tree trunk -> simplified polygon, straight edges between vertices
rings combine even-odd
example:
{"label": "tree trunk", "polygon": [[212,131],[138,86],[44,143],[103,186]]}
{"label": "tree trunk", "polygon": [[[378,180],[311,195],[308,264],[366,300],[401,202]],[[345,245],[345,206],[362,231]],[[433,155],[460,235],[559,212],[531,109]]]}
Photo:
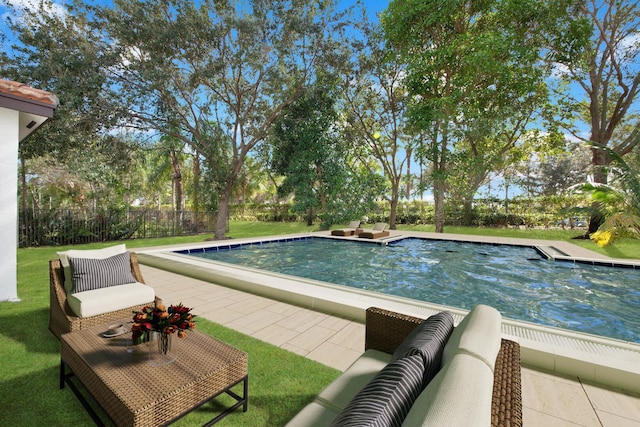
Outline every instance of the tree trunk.
{"label": "tree trunk", "polygon": [[173,175],[172,173],[174,188],[174,209],[179,212],[184,211],[183,182],[181,172],[180,162],[176,152],[172,151],[171,156],[172,167]]}
{"label": "tree trunk", "polygon": [[[594,170],[594,183],[599,184],[607,184],[608,180],[606,167],[610,163],[606,152],[598,148],[592,148],[592,163]],[[587,238],[593,233],[597,231],[604,221],[604,216],[599,212],[602,212],[602,205],[598,202],[594,202],[593,205],[594,210],[590,218],[588,228],[584,237]]]}
{"label": "tree trunk", "polygon": [[216,222],[215,234],[214,236],[215,240],[222,240],[226,238],[227,225],[228,221],[229,207],[229,203],[231,191],[231,186],[227,185],[223,192],[220,194],[218,202],[218,210]]}
{"label": "tree trunk", "polygon": [[445,214],[444,203],[444,183],[440,179],[434,180],[434,193],[435,215],[434,219],[435,225],[435,233],[443,233],[444,231]]}
{"label": "tree trunk", "polygon": [[309,207],[307,211],[306,220],[307,227],[308,226],[312,226],[313,224],[313,222],[314,212],[312,207]]}
{"label": "tree trunk", "polygon": [[446,168],[446,157],[448,141],[448,133],[446,127],[442,131],[442,136],[440,141],[439,154],[433,162],[433,169],[432,174],[434,174],[433,184],[434,190],[435,218],[434,217],[435,227],[435,233],[444,233],[445,213],[445,209],[444,205],[446,184],[445,180]]}
{"label": "tree trunk", "polygon": [[472,226],[472,199],[464,199],[463,202],[463,224],[466,226]]}
{"label": "tree trunk", "polygon": [[390,229],[395,230],[396,228],[397,211],[398,203],[399,196],[397,191],[394,191],[391,198],[390,203],[390,213],[389,217]]}
{"label": "tree trunk", "polygon": [[608,179],[606,167],[608,166],[609,160],[606,152],[601,149],[597,148],[592,148],[592,164],[594,168],[594,182],[600,184],[608,184]]}
{"label": "tree trunk", "polygon": [[505,181],[505,212],[507,216],[509,213],[509,185],[508,181]]}
{"label": "tree trunk", "polygon": [[200,158],[197,152],[194,156],[193,165],[193,191],[192,206],[195,212],[198,212],[200,208],[200,198],[201,176],[201,169]]}

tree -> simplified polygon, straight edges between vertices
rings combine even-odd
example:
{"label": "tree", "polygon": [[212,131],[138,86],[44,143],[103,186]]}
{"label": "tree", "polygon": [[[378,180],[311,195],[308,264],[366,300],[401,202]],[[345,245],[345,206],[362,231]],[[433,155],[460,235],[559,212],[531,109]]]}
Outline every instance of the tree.
{"label": "tree", "polygon": [[45,0],[39,3],[39,8],[34,10],[26,6],[10,5],[12,12],[7,19],[8,27],[13,33],[15,39],[9,52],[5,54],[0,66],[3,76],[57,94],[61,104],[52,119],[38,132],[31,137],[20,147],[22,156],[28,159],[44,154],[52,154],[64,161],[73,148],[85,150],[119,120],[120,106],[111,103],[109,98],[105,97],[105,90],[108,83],[106,69],[112,60],[103,48],[104,41],[91,30],[91,24],[84,15],[67,13],[49,1]]}
{"label": "tree", "polygon": [[[547,70],[541,66],[541,55],[550,44],[559,45],[565,40],[560,35],[570,38],[577,36],[572,20],[568,19],[572,2],[555,2],[496,0],[490,1],[394,0],[383,14],[382,21],[386,37],[398,50],[407,66],[407,87],[411,97],[408,108],[409,119],[416,132],[424,135],[425,139],[417,151],[418,155],[430,161],[434,190],[436,232],[442,232],[444,227],[444,200],[447,183],[452,172],[449,167],[454,161],[475,164],[480,157],[469,156],[482,145],[491,147],[492,157],[499,157],[496,139],[508,137],[514,127],[504,127],[507,120],[517,121],[518,106],[525,106],[528,98],[543,102],[540,96]],[[513,138],[506,138],[507,147],[515,142]]]}
{"label": "tree", "polygon": [[[605,148],[620,156],[627,154],[640,143],[640,122],[636,118],[631,126],[621,129],[623,125],[637,109],[635,103],[640,87],[640,74],[637,63],[640,46],[638,39],[640,32],[640,7],[638,1],[612,0],[588,0],[579,10],[580,16],[584,17],[591,23],[591,40],[590,47],[584,55],[553,55],[559,65],[560,81],[566,89],[561,101],[573,120],[586,123],[589,129],[587,138],[582,134],[581,127],[569,128],[573,135],[591,146],[594,171],[594,183],[607,184],[607,166],[611,160]],[[597,231],[604,218],[592,217],[587,234]]]}
{"label": "tree", "polygon": [[590,165],[588,152],[583,145],[575,144],[569,144],[566,151],[561,153],[545,157],[540,160],[539,165],[541,184],[541,193],[545,196],[552,196],[564,193],[572,187],[584,181],[590,170]]}
{"label": "tree", "polygon": [[210,172],[215,168],[212,193],[217,195],[218,214],[215,237],[223,238],[226,231],[229,203],[246,159],[265,138],[284,108],[300,96],[305,85],[314,79],[316,66],[330,67],[342,64],[343,45],[339,41],[346,23],[344,14],[333,13],[333,2],[307,0],[293,3],[283,0],[249,0],[235,4],[230,2],[207,0],[197,3],[186,0],[168,0],[160,2],[141,2],[130,0],[119,0],[112,9],[108,6],[89,8],[87,14],[95,14],[94,30],[101,33],[101,39],[110,41],[111,54],[116,54],[122,59],[112,64],[110,78],[111,96],[129,108],[131,120],[127,125],[155,131],[182,140],[205,159]]}
{"label": "tree", "polygon": [[141,173],[142,153],[138,148],[128,149],[124,147],[137,147],[132,143],[127,141],[127,135],[110,135],[99,145],[90,150],[70,149],[67,161],[63,162],[51,155],[43,155],[32,159],[24,167],[27,178],[21,191],[32,195],[23,208],[30,204],[35,208],[120,208],[128,205],[134,199],[139,197],[143,186]]}
{"label": "tree", "polygon": [[[346,117],[358,148],[356,152],[363,165],[370,165],[381,168],[388,188],[384,195],[390,205],[390,228],[395,230],[398,204],[401,194],[401,184],[406,171],[408,177],[414,138],[407,129],[405,116],[406,102],[406,89],[404,83],[404,70],[395,52],[386,47],[379,28],[368,29],[365,22],[364,45],[357,49],[359,53],[354,57],[355,63],[349,70],[353,73],[343,77],[343,93],[346,99]],[[368,160],[372,157],[377,161],[377,166]],[[379,173],[371,168],[370,173]]]}
{"label": "tree", "polygon": [[372,198],[362,199],[367,192],[362,188],[357,169],[350,167],[348,156],[348,149],[337,125],[338,115],[335,109],[336,89],[327,84],[316,84],[315,87],[307,89],[303,96],[285,108],[283,113],[272,128],[270,164],[273,171],[285,177],[278,189],[279,196],[294,195],[293,210],[306,215],[308,225],[312,225],[314,217],[318,215],[321,220],[321,228],[326,229],[334,223],[362,216],[371,205]]}
{"label": "tree", "polygon": [[[106,67],[110,62],[101,46],[101,40],[90,30],[90,24],[85,17],[68,13],[48,0],[38,2],[38,8],[34,9],[30,6],[8,5],[12,10],[7,19],[7,28],[12,32],[11,47],[0,56],[0,72],[4,78],[15,80],[57,94],[61,104],[53,117],[37,132],[20,144],[21,173],[29,169],[28,162],[39,157],[55,158],[58,163],[73,162],[80,153],[88,159],[96,159],[111,150],[111,156],[118,158],[126,155],[133,147],[126,144],[135,143],[135,139],[127,138],[113,139],[106,134],[119,119],[120,108],[104,96],[107,82]],[[25,175],[21,179],[23,190],[27,190]],[[26,193],[22,194],[22,208],[26,207]]]}

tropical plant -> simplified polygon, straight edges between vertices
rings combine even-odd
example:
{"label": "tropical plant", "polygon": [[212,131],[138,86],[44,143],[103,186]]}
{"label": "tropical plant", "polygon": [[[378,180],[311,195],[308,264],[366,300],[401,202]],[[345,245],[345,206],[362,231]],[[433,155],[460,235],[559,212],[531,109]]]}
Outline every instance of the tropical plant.
{"label": "tropical plant", "polygon": [[603,150],[608,157],[609,165],[607,173],[610,178],[607,184],[589,182],[582,184],[576,188],[577,191],[587,195],[592,203],[589,207],[581,209],[595,216],[600,217],[603,221],[598,229],[590,234],[590,238],[596,242],[600,247],[606,246],[623,237],[640,237],[640,169],[637,164],[628,163],[612,149],[601,145],[590,149]]}

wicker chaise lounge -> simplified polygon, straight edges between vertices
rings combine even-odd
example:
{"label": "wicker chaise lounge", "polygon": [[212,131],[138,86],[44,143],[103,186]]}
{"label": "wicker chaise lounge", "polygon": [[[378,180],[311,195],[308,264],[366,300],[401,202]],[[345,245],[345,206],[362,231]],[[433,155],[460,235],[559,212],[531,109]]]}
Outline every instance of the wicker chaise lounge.
{"label": "wicker chaise lounge", "polygon": [[391,234],[386,230],[387,224],[382,222],[374,224],[373,229],[364,229],[359,233],[359,237],[362,238],[375,239],[389,236]]}
{"label": "wicker chaise lounge", "polygon": [[352,236],[360,225],[360,221],[355,220],[357,221],[351,221],[345,228],[332,230],[331,233],[332,236]]}
{"label": "wicker chaise lounge", "polygon": [[[64,284],[65,279],[64,274],[64,270],[60,259],[54,259],[49,261],[50,285],[50,305],[49,330],[59,339],[62,334],[110,322],[132,316],[132,310],[138,310],[147,305],[159,304],[161,301],[156,295],[155,300],[149,301],[144,303],[97,315],[85,317],[80,317],[74,313],[69,304]],[[131,273],[137,282],[143,284],[145,283],[140,270],[136,254],[130,251],[130,257]]]}

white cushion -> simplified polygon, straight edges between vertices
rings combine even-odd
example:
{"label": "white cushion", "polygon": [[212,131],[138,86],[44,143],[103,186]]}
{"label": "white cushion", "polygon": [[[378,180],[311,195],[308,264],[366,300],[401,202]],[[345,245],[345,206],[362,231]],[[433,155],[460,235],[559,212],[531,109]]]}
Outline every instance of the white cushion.
{"label": "white cushion", "polygon": [[493,371],[495,365],[495,361],[501,345],[501,314],[495,309],[486,305],[477,305],[469,312],[457,327],[455,327],[443,351],[442,360],[442,366],[446,365],[452,358],[454,354],[462,352],[470,354],[485,362]]}
{"label": "white cushion", "polygon": [[125,244],[120,244],[118,245],[112,246],[100,249],[86,250],[79,250],[75,249],[59,252],[58,255],[62,265],[64,274],[64,286],[67,293],[69,294],[73,287],[71,277],[72,275],[69,262],[69,257],[79,258],[100,259],[104,259],[123,253],[127,251]]}
{"label": "white cushion", "polygon": [[371,379],[381,371],[391,360],[391,355],[377,350],[369,349],[364,353],[339,377],[330,384],[317,396],[316,401],[339,412],[344,409],[356,394],[369,383]]}
{"label": "white cushion", "polygon": [[134,306],[153,302],[155,298],[155,293],[153,288],[144,284],[138,283],[132,283],[69,294],[67,300],[72,311],[79,317],[89,317],[123,309]]}
{"label": "white cushion", "polygon": [[402,425],[407,427],[428,426],[449,427],[472,426],[480,426],[487,427],[491,425],[491,406],[493,387],[493,374],[491,369],[481,360],[473,356],[462,353],[456,353],[452,359],[438,374],[417,398]]}
{"label": "white cushion", "polygon": [[294,418],[287,423],[285,427],[329,427],[338,413],[335,409],[324,406],[316,402],[312,402],[306,406],[299,412],[298,412]]}

